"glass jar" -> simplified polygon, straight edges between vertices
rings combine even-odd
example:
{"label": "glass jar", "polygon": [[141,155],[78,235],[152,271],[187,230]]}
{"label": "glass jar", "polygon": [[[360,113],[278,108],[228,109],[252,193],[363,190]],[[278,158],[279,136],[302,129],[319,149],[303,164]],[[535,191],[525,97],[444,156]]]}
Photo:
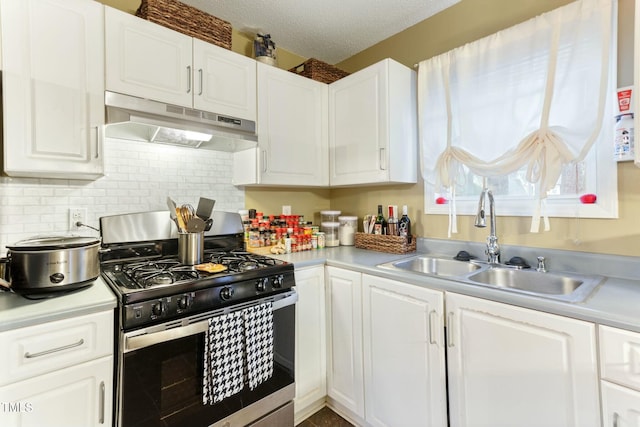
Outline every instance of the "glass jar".
{"label": "glass jar", "polygon": [[340,245],[351,246],[355,245],[355,234],[357,230],[357,225],[358,217],[354,216],[338,216],[339,226],[339,241]]}
{"label": "glass jar", "polygon": [[322,222],[321,225],[321,229],[325,234],[325,243],[326,247],[332,247],[339,246],[339,240],[338,231],[340,223],[338,222]]}

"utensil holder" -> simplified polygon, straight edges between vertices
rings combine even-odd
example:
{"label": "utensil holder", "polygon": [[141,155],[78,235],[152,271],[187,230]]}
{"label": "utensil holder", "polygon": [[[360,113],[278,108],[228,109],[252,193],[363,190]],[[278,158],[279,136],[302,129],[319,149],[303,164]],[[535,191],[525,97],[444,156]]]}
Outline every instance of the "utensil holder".
{"label": "utensil holder", "polygon": [[204,232],[197,233],[178,233],[178,258],[180,263],[186,265],[193,265],[202,263],[204,252]]}

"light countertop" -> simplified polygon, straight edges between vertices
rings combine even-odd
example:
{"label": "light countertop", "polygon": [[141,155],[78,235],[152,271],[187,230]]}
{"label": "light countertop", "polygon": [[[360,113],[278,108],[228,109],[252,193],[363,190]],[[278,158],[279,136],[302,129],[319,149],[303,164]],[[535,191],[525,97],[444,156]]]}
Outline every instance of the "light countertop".
{"label": "light countertop", "polygon": [[50,298],[35,300],[31,300],[9,292],[0,292],[0,332],[19,328],[83,315],[112,309],[116,308],[116,298],[108,285],[99,277],[89,286],[70,293]]}
{"label": "light countertop", "polygon": [[[414,253],[399,255],[360,249],[350,246],[344,246],[273,256],[292,263],[297,269],[321,265],[333,266],[396,280],[441,291],[463,294],[532,309],[625,329],[640,333],[640,257],[624,257],[554,250],[523,248],[515,247],[506,249],[508,256],[502,260],[515,256],[523,256],[529,261],[536,259],[534,254],[547,256],[547,267],[549,272],[560,271],[584,274],[595,274],[605,277],[600,285],[582,302],[572,303],[477,285],[405,271],[394,271],[376,267],[380,264],[422,254],[437,255],[451,257],[456,254],[458,249],[464,249],[476,254],[482,254],[484,245],[468,244],[465,248],[455,243],[426,240],[418,244],[418,251]],[[438,248],[437,252],[431,248]]]}

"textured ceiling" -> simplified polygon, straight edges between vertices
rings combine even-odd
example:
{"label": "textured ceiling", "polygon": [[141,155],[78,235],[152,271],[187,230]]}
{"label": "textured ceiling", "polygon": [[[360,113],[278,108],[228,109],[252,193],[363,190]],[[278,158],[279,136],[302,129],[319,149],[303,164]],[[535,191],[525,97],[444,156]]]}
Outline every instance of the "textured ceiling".
{"label": "textured ceiling", "polygon": [[276,46],[304,57],[313,57],[331,64],[339,62],[435,14],[456,3],[461,0],[182,0],[183,2],[230,22],[235,30],[253,34],[260,32],[270,35]]}

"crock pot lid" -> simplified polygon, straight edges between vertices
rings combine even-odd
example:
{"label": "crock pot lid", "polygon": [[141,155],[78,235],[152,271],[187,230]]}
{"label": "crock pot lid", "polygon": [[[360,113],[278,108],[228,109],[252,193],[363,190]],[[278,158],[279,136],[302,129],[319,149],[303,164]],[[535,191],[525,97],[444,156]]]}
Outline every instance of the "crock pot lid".
{"label": "crock pot lid", "polygon": [[10,250],[46,250],[65,249],[91,246],[100,242],[97,238],[93,237],[77,236],[43,236],[20,241],[12,245],[6,246]]}

